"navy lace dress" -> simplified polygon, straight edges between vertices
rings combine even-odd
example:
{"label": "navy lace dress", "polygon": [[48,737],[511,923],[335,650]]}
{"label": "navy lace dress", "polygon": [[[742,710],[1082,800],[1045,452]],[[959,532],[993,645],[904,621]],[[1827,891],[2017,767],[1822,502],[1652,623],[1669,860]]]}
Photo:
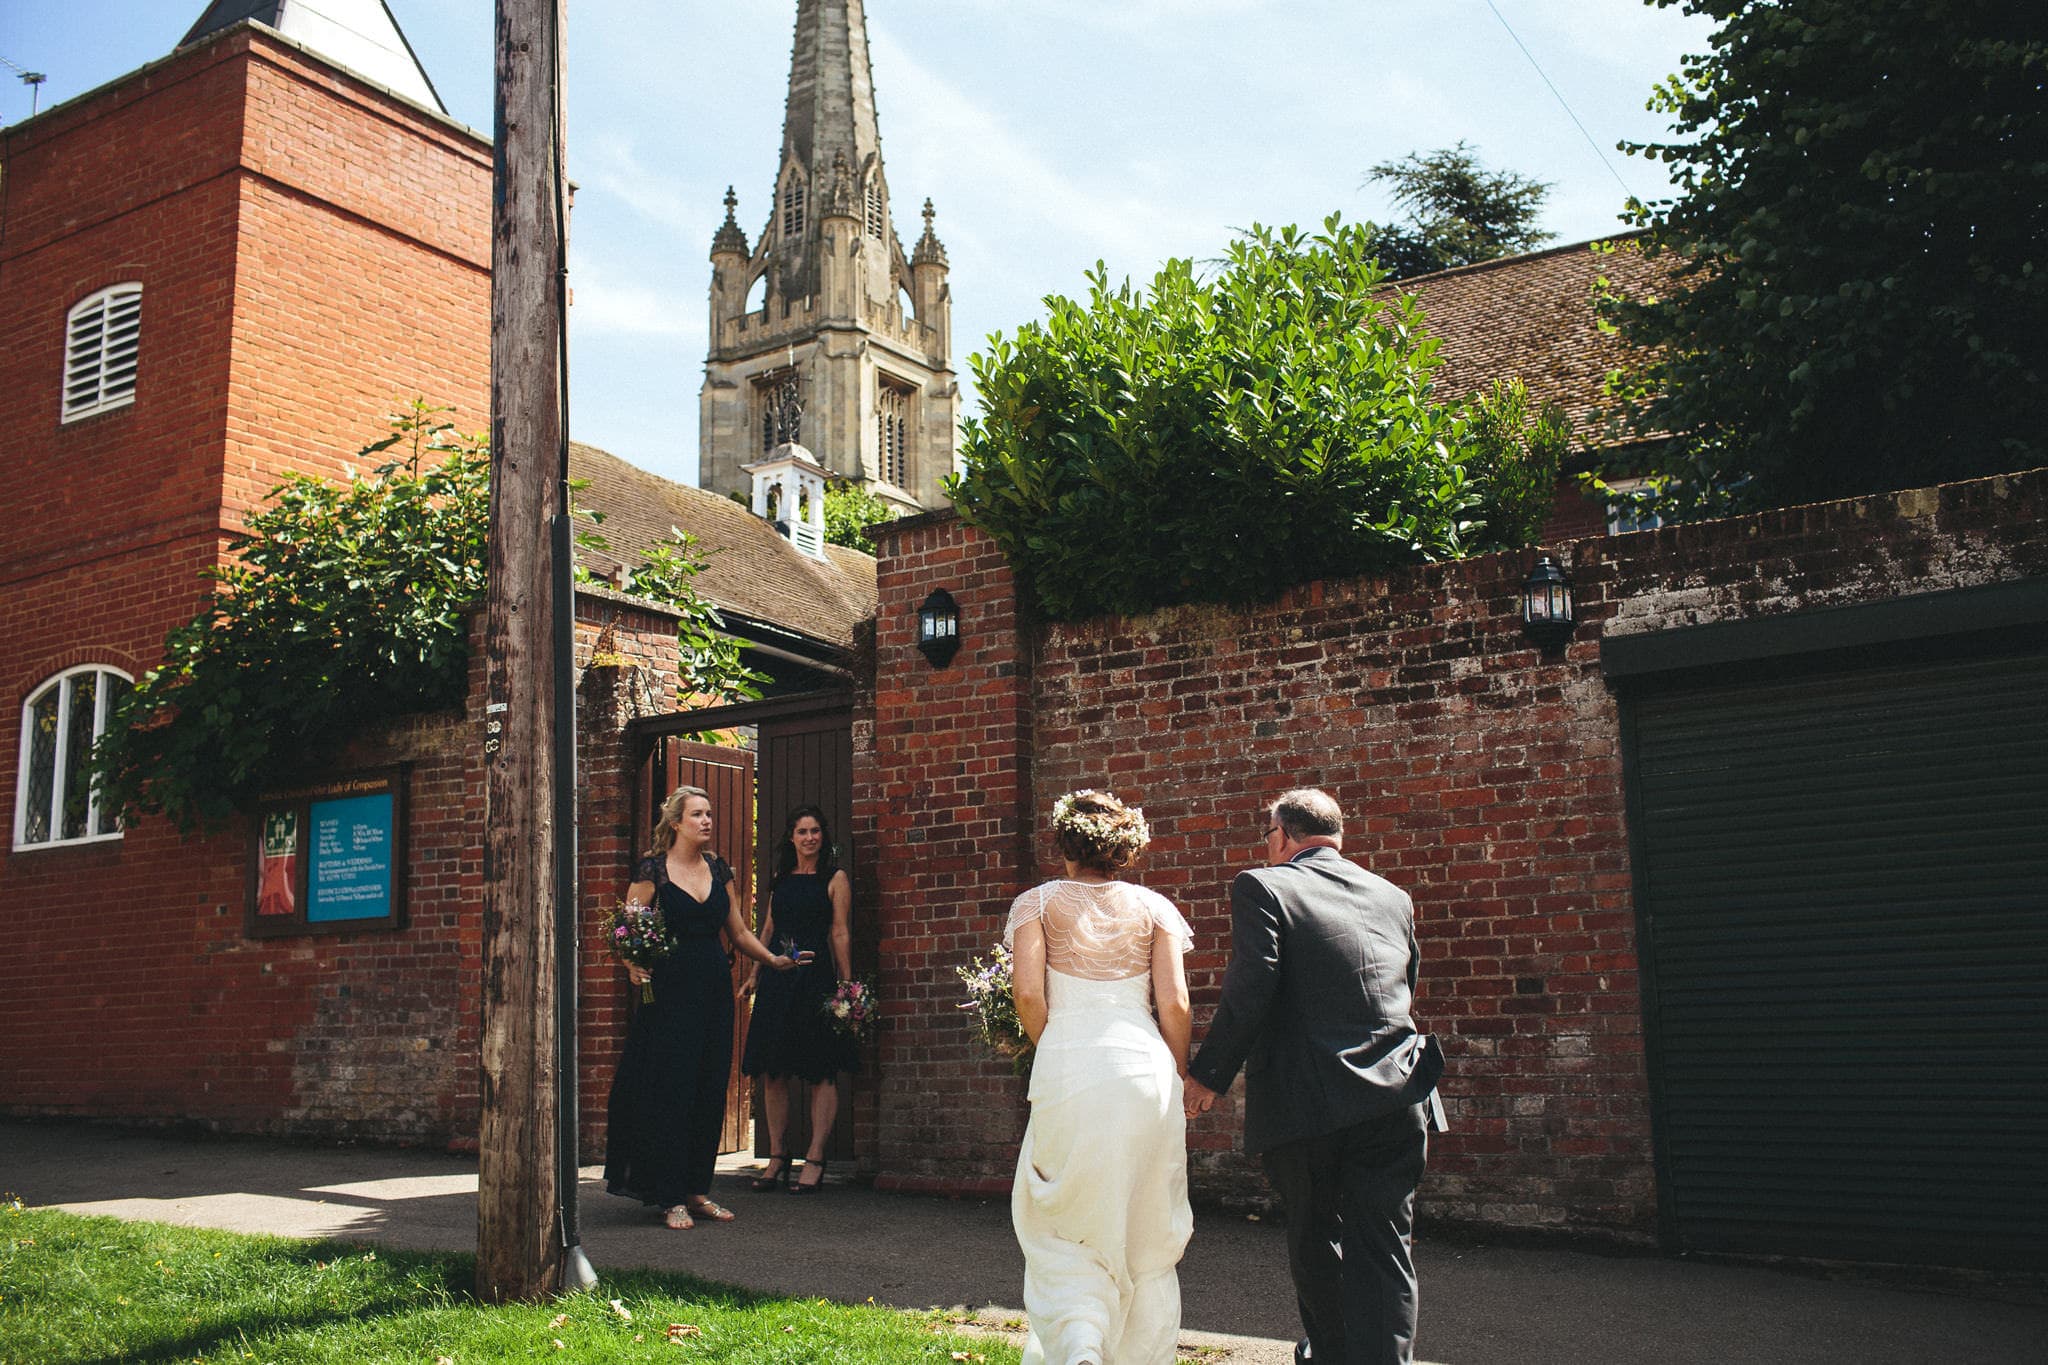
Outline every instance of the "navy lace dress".
{"label": "navy lace dress", "polygon": [[836,1031],[822,1010],[839,983],[829,938],[833,920],[828,875],[789,873],[777,881],[771,894],[771,913],[778,950],[792,955],[803,949],[815,953],[813,961],[790,972],[759,972],[742,1065],[745,1075],[763,1077],[798,1077],[811,1082],[827,1081],[858,1068],[858,1050],[855,1041]]}
{"label": "navy lace dress", "polygon": [[713,887],[702,903],[668,879],[665,857],[650,857],[639,863],[634,880],[651,882],[675,949],[652,969],[653,1002],[637,1005],[609,1097],[606,1183],[608,1191],[666,1208],[709,1193],[723,1122],[733,1043],[733,997],[729,960],[719,936],[728,916],[730,870],[722,859],[712,859]]}

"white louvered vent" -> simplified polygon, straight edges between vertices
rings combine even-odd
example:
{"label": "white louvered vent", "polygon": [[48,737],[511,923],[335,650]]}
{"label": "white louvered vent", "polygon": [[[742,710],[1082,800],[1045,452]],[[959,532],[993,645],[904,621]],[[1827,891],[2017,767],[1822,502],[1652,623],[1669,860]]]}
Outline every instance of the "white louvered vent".
{"label": "white louvered vent", "polygon": [[68,317],[61,419],[67,422],[132,403],[136,384],[142,286],[134,282],[112,286],[86,298],[73,308]]}

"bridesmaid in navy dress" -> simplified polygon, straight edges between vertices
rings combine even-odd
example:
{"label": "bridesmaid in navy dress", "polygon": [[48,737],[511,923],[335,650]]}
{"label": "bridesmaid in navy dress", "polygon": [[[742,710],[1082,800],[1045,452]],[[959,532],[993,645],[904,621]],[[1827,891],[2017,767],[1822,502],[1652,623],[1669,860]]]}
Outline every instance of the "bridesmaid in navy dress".
{"label": "bridesmaid in navy dress", "polygon": [[739,951],[779,973],[794,971],[805,958],[771,953],[750,931],[727,889],[733,875],[724,860],[708,852],[713,833],[711,802],[702,788],[679,787],[663,804],[650,855],[639,864],[626,898],[632,903],[658,905],[675,948],[650,971],[631,964],[626,968],[635,985],[652,981],[654,999],[635,1011],[608,1102],[607,1190],[663,1208],[666,1226],[680,1230],[692,1227],[697,1217],[729,1222],[734,1215],[708,1197],[723,1121],[733,1039],[733,993],[729,959],[719,937],[721,930]]}
{"label": "bridesmaid in navy dress", "polygon": [[792,1077],[812,1082],[810,1142],[802,1172],[791,1193],[816,1193],[826,1169],[825,1151],[839,1107],[838,1077],[858,1067],[856,1041],[837,1031],[822,1009],[841,981],[851,977],[851,884],[846,870],[839,868],[821,808],[808,804],[790,812],[778,853],[765,936],[809,964],[792,974],[763,980],[757,991],[742,1064],[743,1073],[761,1079],[770,1158],[763,1174],[751,1183],[758,1193],[789,1185],[791,1169],[785,1142]]}

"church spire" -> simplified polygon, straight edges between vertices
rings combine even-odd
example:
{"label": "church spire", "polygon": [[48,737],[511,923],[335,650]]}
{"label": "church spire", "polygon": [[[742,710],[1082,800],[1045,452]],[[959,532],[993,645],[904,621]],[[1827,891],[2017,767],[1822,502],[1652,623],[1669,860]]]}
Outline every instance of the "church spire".
{"label": "church spire", "polygon": [[866,292],[879,301],[895,293],[902,251],[889,220],[863,0],[798,0],[781,152],[769,224],[761,248],[771,259],[774,282],[781,297],[794,299],[821,294],[821,220],[830,215],[855,218],[866,235],[877,240]]}
{"label": "church spire", "polygon": [[749,251],[728,190],[726,219],[713,238],[708,347],[700,400],[699,477],[703,487],[743,493],[757,464],[788,440],[777,397],[798,383],[809,397],[803,417],[803,439],[818,463],[834,477],[859,482],[902,509],[938,506],[954,464],[960,398],[950,356],[950,285],[944,250],[932,228],[929,209],[915,259],[892,225],[890,191],[882,161],[863,0],[797,0],[782,144],[764,222]]}
{"label": "church spire", "polygon": [[798,0],[785,118],[782,154],[784,165],[792,161],[806,169],[823,190],[835,157],[841,155],[855,172],[864,171],[871,156],[879,164],[880,146],[872,77],[862,0]]}

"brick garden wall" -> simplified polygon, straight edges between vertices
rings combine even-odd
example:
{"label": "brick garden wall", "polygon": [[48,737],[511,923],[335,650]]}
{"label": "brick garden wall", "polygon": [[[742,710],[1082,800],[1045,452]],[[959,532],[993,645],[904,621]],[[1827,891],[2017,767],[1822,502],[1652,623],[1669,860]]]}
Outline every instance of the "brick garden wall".
{"label": "brick garden wall", "polygon": [[[1534,555],[1505,555],[1299,588],[1252,610],[1191,605],[1140,617],[1034,627],[1021,613],[1012,576],[986,537],[945,514],[884,531],[873,730],[857,733],[856,816],[880,867],[883,986],[896,1011],[884,1043],[878,1171],[883,1184],[966,1191],[1005,1187],[1025,1117],[1021,1085],[971,1044],[952,969],[997,940],[1010,897],[1059,867],[1049,840],[1036,832],[1059,792],[1103,785],[1143,804],[1155,834],[1142,877],[1180,903],[1196,930],[1188,962],[1199,1037],[1216,1002],[1228,950],[1228,879],[1260,858],[1261,805],[1289,785],[1322,784],[1349,810],[1346,852],[1414,894],[1424,958],[1418,1020],[1446,1040],[1451,1133],[1435,1142],[1424,1198],[1430,1216],[1516,1227],[1570,1228],[1641,1240],[1652,1234],[1655,1206],[1616,704],[1598,669],[1601,634],[1658,629],[2048,575],[2048,473],[2037,473],[1579,543],[1567,547],[1582,625],[1565,651],[1539,654],[1519,632],[1517,591]],[[1239,1145],[1241,1087],[1190,1135],[1197,1194],[1228,1202],[1259,1184]],[[936,586],[960,599],[965,647],[951,668],[933,671],[913,648],[915,607]]]}

